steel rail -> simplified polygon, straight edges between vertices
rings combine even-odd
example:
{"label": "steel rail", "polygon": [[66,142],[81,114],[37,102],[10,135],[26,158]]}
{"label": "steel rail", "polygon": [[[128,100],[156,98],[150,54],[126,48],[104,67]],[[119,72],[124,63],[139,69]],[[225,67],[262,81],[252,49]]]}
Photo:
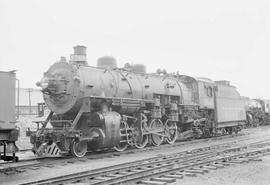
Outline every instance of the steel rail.
{"label": "steel rail", "polygon": [[[221,140],[225,138],[232,139],[230,138],[243,136],[245,135],[241,135],[237,134],[239,135],[224,135],[226,136],[207,138],[189,141],[178,142],[172,145],[166,144],[164,144],[158,147],[153,146],[149,146],[142,149],[133,148],[125,151],[121,152],[110,150],[103,151],[99,152],[92,152],[81,158],[80,157],[81,160],[88,159],[97,159],[107,157],[109,157],[113,155],[119,155],[132,153],[139,152],[146,152],[150,150],[156,149],[157,150],[165,148],[168,148],[184,146],[187,144],[193,144],[205,141],[212,140]],[[35,157],[21,160],[16,163],[5,162],[1,163],[0,164],[1,168],[2,167],[1,171],[4,171],[5,166],[8,166],[5,168],[15,168],[13,167],[20,168],[24,168],[31,167],[34,165],[42,165],[47,162],[50,163],[53,161],[56,162],[65,162],[65,160],[73,160],[77,159],[71,156],[67,156],[65,157],[57,157],[53,158],[49,157]],[[242,139],[237,141],[241,141],[250,140],[248,137],[247,139]],[[234,143],[236,141],[229,141],[231,142],[223,143],[224,144]],[[216,144],[218,145],[214,145],[212,146],[217,146],[221,144]],[[21,151],[24,152],[28,150],[26,150]],[[28,162],[33,162],[32,164]]]}
{"label": "steel rail", "polygon": [[[249,147],[253,147],[254,146],[259,147],[259,146],[263,147],[269,145],[270,145],[270,142],[255,142],[248,145],[226,149],[224,150],[220,149],[219,151],[209,151],[199,150],[198,154],[197,152],[191,153],[184,153],[186,154],[180,153],[173,154],[163,157],[157,157],[118,165],[102,168],[100,169],[71,174],[59,177],[26,183],[24,184],[61,184],[64,182],[79,182],[87,179],[87,183],[99,184],[103,184],[120,183],[123,179],[127,180],[127,176],[134,180],[134,178],[142,178],[141,174],[146,174],[151,175],[155,174],[157,170],[165,171],[161,169],[167,168],[171,169],[177,164],[183,164],[188,162],[205,160],[214,158],[220,155],[235,151],[240,151]],[[107,179],[106,175],[109,177]],[[98,177],[102,179],[98,179]]]}
{"label": "steel rail", "polygon": [[[95,185],[99,185],[104,184],[108,185],[115,184],[124,184],[133,182],[134,183],[139,183],[146,179],[150,179],[150,181],[152,177],[164,177],[162,176],[177,174],[177,172],[182,173],[189,172],[193,170],[194,168],[196,169],[201,168],[202,172],[204,170],[206,170],[202,167],[214,165],[213,166],[221,165],[226,166],[230,164],[231,163],[241,163],[245,161],[251,160],[252,162],[256,157],[260,157],[262,155],[270,155],[270,148],[265,148],[267,149],[256,150],[228,156],[222,157],[215,159],[209,159],[204,161],[202,160],[201,159],[190,164],[176,166],[175,164],[173,168],[167,167],[169,168],[162,168],[165,169],[157,172],[154,172],[150,170],[146,173],[146,171],[140,172],[139,173],[141,174],[136,174],[136,176],[129,179],[127,177],[123,178],[115,179],[113,182],[112,180],[95,183],[90,183],[88,184]],[[247,159],[242,159],[245,158]]]}

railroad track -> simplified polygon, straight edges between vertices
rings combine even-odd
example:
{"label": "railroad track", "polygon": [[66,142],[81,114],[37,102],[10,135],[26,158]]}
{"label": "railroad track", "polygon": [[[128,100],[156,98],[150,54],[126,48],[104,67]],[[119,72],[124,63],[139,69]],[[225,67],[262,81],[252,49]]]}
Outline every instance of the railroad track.
{"label": "railroad track", "polygon": [[227,165],[257,160],[256,157],[263,155],[270,154],[270,140],[266,141],[260,141],[237,147],[224,146],[220,145],[182,152],[164,156],[160,156],[152,158],[108,167],[95,170],[87,171],[43,180],[26,183],[24,185],[37,184],[65,184],[70,183],[74,184],[79,183],[93,184],[97,185],[108,184],[163,184],[173,182],[177,179],[183,178],[185,176],[193,176],[199,173],[205,173],[212,169],[223,167]]}
{"label": "railroad track", "polygon": [[[34,157],[22,160],[16,163],[6,162],[8,163],[0,163],[0,173],[4,173],[8,175],[13,174],[17,172],[21,173],[28,169],[32,170],[36,170],[42,167],[50,167],[56,166],[59,162],[60,164],[67,163],[74,163],[78,162],[78,159],[71,156],[63,157],[59,158],[59,157],[55,158],[37,157],[32,156]],[[86,159],[88,160],[99,159],[107,157],[117,156],[125,154],[140,152],[145,152],[153,150],[166,149],[168,148],[184,146],[188,144],[194,144],[202,142],[210,141],[223,140],[221,139],[240,137],[245,135],[240,133],[241,134],[234,135],[216,136],[216,137],[200,139],[195,140],[178,142],[173,145],[165,144],[159,147],[151,146],[145,147],[147,148],[139,149],[133,148],[122,152],[118,152],[113,150],[109,150],[93,152],[89,153],[84,157],[79,159],[79,161],[85,160]],[[27,149],[22,151],[23,152],[28,151]],[[245,140],[247,139],[242,139]],[[242,140],[237,140],[240,141]]]}
{"label": "railroad track", "polygon": [[[119,156],[125,154],[130,154],[138,152],[144,152],[156,150],[165,150],[171,148],[175,148],[187,145],[188,144],[194,144],[202,142],[223,140],[224,139],[234,139],[235,137],[239,137],[244,136],[243,134],[240,134],[236,135],[227,135],[219,137],[212,138],[208,138],[196,140],[180,142],[173,144],[175,145],[170,145],[166,144],[159,147],[150,146],[143,149],[132,149],[122,152],[110,151],[112,150],[103,151],[92,153],[90,153],[86,156],[82,158],[78,159],[79,158],[74,158],[70,156],[62,158],[35,158],[22,161],[21,161],[17,163],[12,163],[0,164],[0,173],[2,173],[8,175],[12,175],[18,173],[22,173],[27,171],[36,170],[41,170],[45,168],[53,168],[59,166],[63,166],[71,164],[77,164],[75,163],[85,162],[88,160],[92,160],[104,158],[107,158],[115,156]],[[229,144],[230,145],[236,143],[236,141],[230,141],[232,142],[228,142],[221,144],[213,145],[213,147],[216,147]],[[253,140],[253,138],[241,138],[243,139],[238,139],[237,142],[251,140]],[[204,148],[208,148],[210,147],[206,147]]]}
{"label": "railroad track", "polygon": [[[48,167],[52,168],[57,166],[59,164],[63,165],[67,163],[71,164],[74,163],[83,162],[87,160],[92,160],[97,158],[97,159],[111,156],[115,153],[118,155],[128,152],[108,152],[110,153],[105,153],[95,154],[95,156],[91,156],[80,158],[74,158],[70,157],[62,158],[55,158],[55,160],[48,159],[44,158],[41,161],[37,160],[24,161],[23,163],[18,165],[18,163],[10,163],[10,165],[5,168],[0,169],[0,172],[4,173],[7,175],[11,175],[17,172],[21,173],[28,169],[31,170],[37,170],[44,167]],[[231,142],[229,142],[221,144],[213,145],[213,146],[196,149],[189,151],[184,151],[183,154],[186,153],[193,152],[191,153],[208,150],[213,150],[217,149],[221,147],[230,147],[228,146],[235,143],[235,141]],[[149,149],[148,150],[144,150],[145,153],[147,151],[151,149]],[[169,148],[173,145],[168,145]],[[140,151],[141,153],[141,150],[137,149],[135,149]],[[134,152],[130,152],[128,153],[132,153]],[[175,144],[174,147],[176,147]],[[139,160],[138,163],[140,163]],[[160,157],[155,157],[158,158]]]}

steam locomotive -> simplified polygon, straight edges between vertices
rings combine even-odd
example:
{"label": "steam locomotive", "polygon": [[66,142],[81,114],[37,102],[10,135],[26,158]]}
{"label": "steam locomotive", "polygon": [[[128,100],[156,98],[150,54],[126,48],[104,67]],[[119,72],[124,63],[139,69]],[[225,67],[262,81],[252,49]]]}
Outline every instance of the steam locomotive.
{"label": "steam locomotive", "polygon": [[129,145],[138,148],[144,148],[148,143],[158,147],[164,142],[172,144],[180,137],[189,138],[208,137],[219,134],[238,132],[246,122],[245,102],[235,88],[227,81],[215,81],[205,78],[194,78],[189,76],[177,74],[169,74],[164,70],[159,70],[155,73],[147,73],[144,65],[126,65],[122,68],[118,68],[114,57],[103,57],[99,59],[97,67],[87,65],[85,46],[75,46],[69,62],[64,57],[52,65],[37,84],[41,89],[46,105],[51,111],[46,120],[38,122],[38,129],[31,134],[30,140],[33,145],[33,152],[39,155],[52,156],[73,155],[77,157],[83,157],[87,151],[93,151],[102,149],[113,148],[118,151],[124,151]]}
{"label": "steam locomotive", "polygon": [[248,98],[246,102],[246,106],[247,122],[247,126],[250,127],[255,127],[263,125],[269,125],[270,121],[270,100],[260,99],[250,99]]}

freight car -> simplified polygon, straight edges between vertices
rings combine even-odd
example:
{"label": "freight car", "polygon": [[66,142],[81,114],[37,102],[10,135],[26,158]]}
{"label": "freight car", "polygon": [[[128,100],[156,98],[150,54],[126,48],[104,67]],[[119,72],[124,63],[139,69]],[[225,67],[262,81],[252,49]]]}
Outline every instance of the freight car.
{"label": "freight car", "polygon": [[16,118],[15,113],[15,98],[16,78],[16,74],[14,71],[8,72],[0,71],[0,105],[0,160],[9,161],[13,160],[14,161],[18,161],[17,155],[16,157],[15,154],[18,150],[18,149],[15,143],[18,139],[19,134],[19,130],[15,127]]}
{"label": "freight car", "polygon": [[[167,74],[165,70],[152,74],[146,73],[144,65],[127,65],[123,68],[117,68],[116,60],[112,57],[103,57],[99,59],[97,67],[92,67],[87,64],[86,55],[86,46],[76,46],[69,62],[63,57],[51,66],[37,85],[41,87],[46,105],[51,111],[46,120],[38,123],[38,130],[30,134],[30,140],[33,145],[33,152],[38,155],[57,156],[72,154],[77,157],[83,157],[87,151],[108,148],[113,148],[119,151],[123,151],[129,146],[134,146],[141,149],[148,144],[158,146],[164,142],[172,144],[177,140],[179,134],[197,138],[205,136],[211,136],[222,132],[227,133],[237,132],[246,119],[244,102],[235,88],[227,82],[215,82],[205,79],[197,79],[189,76],[176,74]],[[47,128],[49,123],[53,128]]]}

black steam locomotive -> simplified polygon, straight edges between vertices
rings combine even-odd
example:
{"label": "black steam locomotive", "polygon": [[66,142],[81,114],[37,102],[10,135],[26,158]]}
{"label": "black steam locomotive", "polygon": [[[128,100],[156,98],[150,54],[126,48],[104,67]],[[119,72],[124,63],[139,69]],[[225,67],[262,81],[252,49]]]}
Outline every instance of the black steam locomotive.
{"label": "black steam locomotive", "polygon": [[31,142],[33,146],[33,150],[37,155],[56,156],[71,154],[77,157],[83,157],[87,151],[108,148],[113,148],[118,151],[124,151],[129,145],[138,148],[142,148],[149,144],[158,146],[164,142],[172,144],[180,137],[191,137],[195,138],[206,137],[222,133],[238,132],[246,120],[245,101],[228,81],[214,81],[204,78],[195,78],[188,76],[176,74],[168,74],[162,69],[153,74],[146,73],[144,65],[127,65],[123,68],[117,68],[115,59],[111,57],[103,57],[99,59],[97,67],[88,66],[86,59],[86,46],[76,46],[69,62],[63,57],[51,66],[42,79],[37,85],[41,87],[45,102],[51,111],[46,120],[38,123],[38,130],[31,134]]}
{"label": "black steam locomotive", "polygon": [[269,125],[270,121],[270,102],[269,100],[261,99],[251,99],[247,98],[246,106],[247,122],[247,127],[255,127],[265,125]]}

